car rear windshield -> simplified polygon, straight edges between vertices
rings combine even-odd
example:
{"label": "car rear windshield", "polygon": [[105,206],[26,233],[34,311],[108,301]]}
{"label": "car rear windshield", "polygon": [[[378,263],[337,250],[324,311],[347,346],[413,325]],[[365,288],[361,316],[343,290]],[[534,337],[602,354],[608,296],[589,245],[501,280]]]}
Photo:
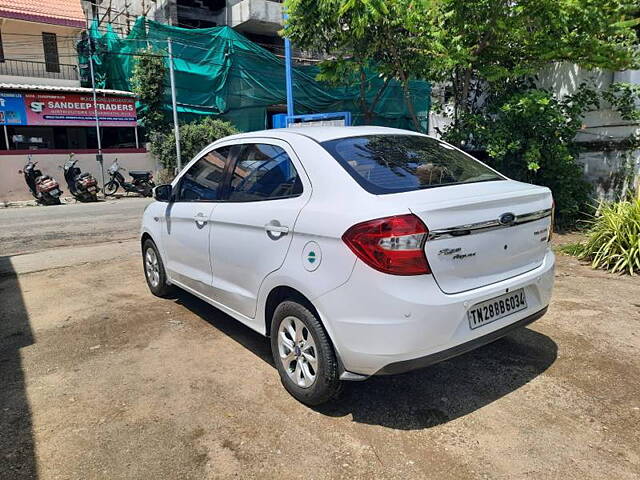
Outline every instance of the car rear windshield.
{"label": "car rear windshield", "polygon": [[501,180],[505,178],[469,156],[438,140],[428,137],[416,135],[369,135],[364,136],[341,138],[323,142],[322,145],[366,191],[376,194],[397,193],[447,185]]}

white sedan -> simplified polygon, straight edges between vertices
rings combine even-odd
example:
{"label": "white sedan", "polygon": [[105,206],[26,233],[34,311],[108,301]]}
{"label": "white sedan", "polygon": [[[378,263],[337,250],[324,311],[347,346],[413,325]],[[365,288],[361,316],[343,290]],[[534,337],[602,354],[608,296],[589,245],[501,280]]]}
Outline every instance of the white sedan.
{"label": "white sedan", "polygon": [[313,406],[336,397],[343,380],[365,380],[368,376],[400,373],[439,362],[492,341],[543,316],[549,304],[553,285],[555,260],[549,244],[552,232],[553,199],[548,188],[513,181],[454,147],[436,139],[415,132],[379,127],[313,127],[297,129],[279,129],[236,135],[219,140],[198,153],[171,184],[157,187],[143,218],[141,242],[146,280],[153,295],[167,296],[175,286],[192,293],[270,339],[274,360],[285,388],[297,399]]}

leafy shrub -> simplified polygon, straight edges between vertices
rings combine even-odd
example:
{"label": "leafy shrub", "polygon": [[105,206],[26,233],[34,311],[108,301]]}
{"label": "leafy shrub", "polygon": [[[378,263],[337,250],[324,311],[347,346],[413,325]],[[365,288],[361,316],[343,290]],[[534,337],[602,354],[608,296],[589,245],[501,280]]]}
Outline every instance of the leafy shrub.
{"label": "leafy shrub", "polygon": [[578,244],[568,245],[562,250],[579,258],[591,261],[592,267],[605,269],[614,273],[618,272],[632,274],[640,272],[640,197],[635,200],[601,204],[595,217],[591,222],[586,242]]}
{"label": "leafy shrub", "polygon": [[457,123],[445,132],[445,138],[455,144],[464,145],[465,149],[485,150],[489,157],[487,163],[514,180],[546,186],[552,190],[556,206],[556,225],[561,228],[573,227],[587,208],[591,199],[591,185],[585,180],[582,166],[577,162],[578,151],[573,139],[581,126],[583,114],[598,103],[592,92],[581,88],[576,94],[560,99],[547,90],[517,86],[506,88],[489,96],[482,111],[462,114]]}
{"label": "leafy shrub", "polygon": [[[231,123],[209,117],[199,122],[181,125],[179,129],[180,135],[181,155],[183,165],[193,158],[197,153],[211,143],[226,136],[238,133],[236,129]],[[160,161],[164,168],[171,169],[175,168],[176,164],[175,137],[173,130],[165,132],[156,132],[151,135],[151,151],[156,158]]]}
{"label": "leafy shrub", "polygon": [[174,169],[163,168],[156,174],[155,178],[157,185],[167,184],[171,183],[175,177]]}

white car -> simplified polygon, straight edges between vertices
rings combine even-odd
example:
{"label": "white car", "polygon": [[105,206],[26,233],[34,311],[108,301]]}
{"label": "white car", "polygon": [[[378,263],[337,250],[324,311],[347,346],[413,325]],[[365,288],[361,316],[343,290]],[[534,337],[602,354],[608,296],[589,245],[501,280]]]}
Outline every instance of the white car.
{"label": "white car", "polygon": [[146,280],[153,294],[166,297],[175,286],[194,294],[263,335],[269,336],[274,359],[284,387],[297,399],[313,406],[336,397],[342,380],[364,380],[370,376],[401,373],[453,357],[490,342],[541,317],[546,312],[553,288],[555,259],[549,244],[552,232],[553,199],[549,189],[513,181],[452,146],[428,136],[409,131],[377,127],[312,127],[296,129],[279,129],[235,135],[217,141],[198,154],[170,185],[156,187],[153,202],[144,213],[141,242]]}

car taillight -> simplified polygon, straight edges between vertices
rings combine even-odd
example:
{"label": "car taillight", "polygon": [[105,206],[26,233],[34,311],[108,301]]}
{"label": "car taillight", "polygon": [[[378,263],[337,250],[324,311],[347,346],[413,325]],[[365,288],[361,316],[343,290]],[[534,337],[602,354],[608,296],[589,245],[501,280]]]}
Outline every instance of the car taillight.
{"label": "car taillight", "polygon": [[429,230],[418,217],[412,214],[406,214],[367,221],[354,225],[343,234],[342,239],[355,254],[359,258],[372,268],[385,273],[397,275],[416,275],[432,273],[424,251],[424,245]]}

